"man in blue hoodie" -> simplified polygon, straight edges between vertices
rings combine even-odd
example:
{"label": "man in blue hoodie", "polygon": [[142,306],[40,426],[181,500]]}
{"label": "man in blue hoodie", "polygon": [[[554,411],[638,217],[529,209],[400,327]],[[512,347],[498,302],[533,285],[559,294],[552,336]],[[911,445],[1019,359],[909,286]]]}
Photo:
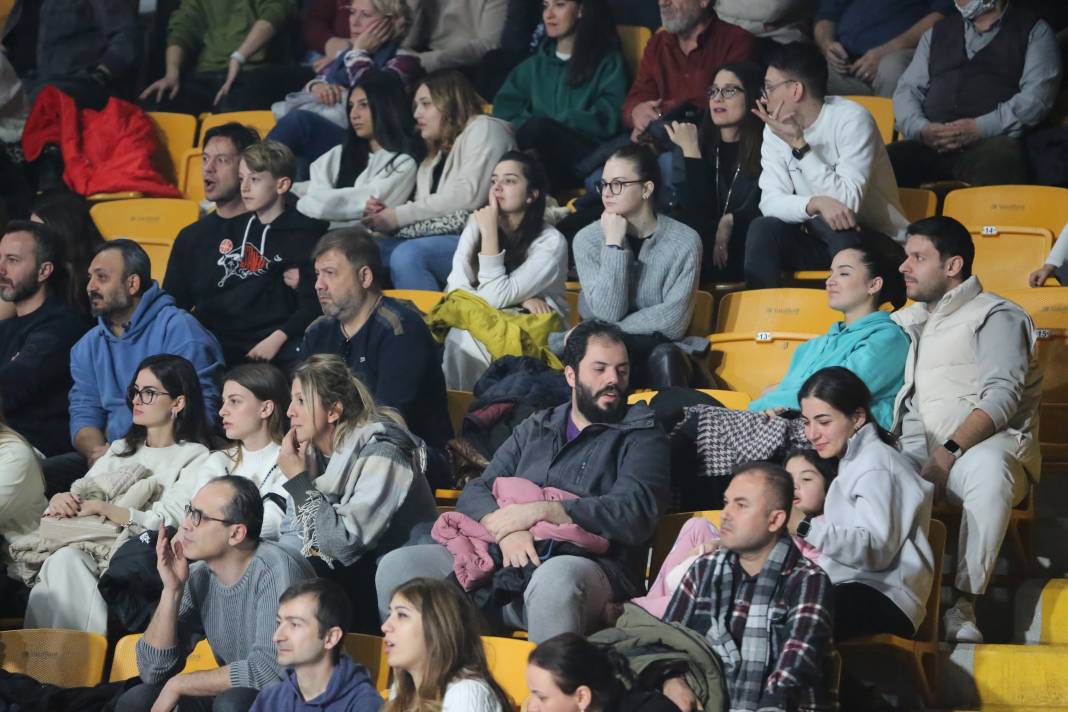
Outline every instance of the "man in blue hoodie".
{"label": "man in blue hoodie", "polygon": [[278,664],[286,670],[284,679],[263,689],[249,712],[377,712],[383,704],[382,698],[375,688],[366,669],[342,653],[344,632],[349,626],[351,606],[344,589],[332,580],[315,578],[292,584],[281,596],[277,617],[278,623],[273,639],[277,647]]}
{"label": "man in blue hoodie", "polygon": [[117,239],[101,245],[90,265],[87,289],[92,313],[98,320],[98,325],[85,334],[72,348],[70,363],[73,386],[69,394],[70,436],[76,452],[47,459],[44,463],[47,496],[68,490],[73,480],[83,475],[108,449],[110,442],[125,436],[132,422],[126,391],[140,362],[150,355],[169,354],[185,357],[196,368],[204,394],[207,411],[213,416],[219,408],[219,391],[214,379],[223,362],[221,349],[215,338],[191,314],[175,306],[173,299],[151,278],[151,265],[147,253],[133,240]]}

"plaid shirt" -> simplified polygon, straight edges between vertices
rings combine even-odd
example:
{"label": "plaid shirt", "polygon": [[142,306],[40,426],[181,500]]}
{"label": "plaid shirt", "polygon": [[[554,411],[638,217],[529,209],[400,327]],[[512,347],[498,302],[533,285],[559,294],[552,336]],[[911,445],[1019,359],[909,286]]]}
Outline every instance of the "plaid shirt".
{"label": "plaid shirt", "polygon": [[[759,710],[838,710],[836,681],[831,672],[836,669],[831,660],[833,649],[832,585],[826,573],[814,563],[804,558],[792,544],[781,573],[780,583],[772,597],[769,610],[769,667],[759,706]],[[731,636],[740,649],[757,578],[744,572],[733,553],[721,549],[717,554],[699,558],[686,573],[664,616],[665,621],[680,623],[707,636],[714,620],[723,613],[712,610],[711,580],[718,558],[725,556],[733,556],[734,589],[733,606],[726,621]]]}

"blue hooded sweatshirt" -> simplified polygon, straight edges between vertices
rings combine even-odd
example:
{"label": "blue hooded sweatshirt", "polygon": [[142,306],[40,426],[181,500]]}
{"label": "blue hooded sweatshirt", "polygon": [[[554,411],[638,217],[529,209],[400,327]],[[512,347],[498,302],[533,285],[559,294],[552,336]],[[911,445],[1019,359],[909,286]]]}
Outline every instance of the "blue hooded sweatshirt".
{"label": "blue hooded sweatshirt", "polygon": [[305,700],[299,688],[295,671],[286,668],[284,679],[265,688],[259,694],[249,712],[376,712],[383,706],[384,701],[372,683],[366,669],[343,654],[330,679],[326,689],[321,695],[311,700]]}
{"label": "blue hooded sweatshirt", "polygon": [[872,416],[883,428],[890,429],[892,425],[894,400],[903,383],[905,362],[909,348],[909,339],[887,312],[876,311],[847,326],[844,321],[835,323],[826,334],[808,341],[797,347],[786,375],[773,390],[750,403],[749,410],[760,411],[780,406],[789,409],[799,409],[798,392],[810,375],[825,367],[842,366],[852,371],[866,384],[872,395]]}
{"label": "blue hooded sweatshirt", "polygon": [[132,423],[131,412],[126,400],[126,390],[136,375],[136,368],[145,357],[161,354],[178,355],[190,361],[198,373],[209,418],[213,420],[219,406],[219,391],[213,377],[224,366],[221,347],[213,335],[205,329],[195,317],[176,306],[172,297],[154,281],[143,295],[123,335],[118,337],[109,329],[103,316],[99,317],[97,326],[89,330],[72,348],[70,363],[73,384],[69,397],[71,441],[80,429],[92,426],[103,431],[108,441],[113,442],[125,436]]}

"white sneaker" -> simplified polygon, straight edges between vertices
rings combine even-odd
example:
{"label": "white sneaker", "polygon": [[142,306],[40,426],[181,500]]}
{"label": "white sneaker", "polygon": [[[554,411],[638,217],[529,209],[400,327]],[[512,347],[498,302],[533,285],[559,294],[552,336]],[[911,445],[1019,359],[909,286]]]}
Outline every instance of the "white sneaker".
{"label": "white sneaker", "polygon": [[977,625],[973,602],[962,597],[949,609],[944,613],[945,636],[947,642],[972,643],[983,643],[983,636]]}

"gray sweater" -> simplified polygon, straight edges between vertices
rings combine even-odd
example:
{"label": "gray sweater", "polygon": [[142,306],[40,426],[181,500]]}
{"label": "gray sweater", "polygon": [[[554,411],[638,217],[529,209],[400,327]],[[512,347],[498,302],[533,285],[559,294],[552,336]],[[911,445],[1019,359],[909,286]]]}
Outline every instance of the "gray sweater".
{"label": "gray sweater", "polygon": [[702,247],[699,235],[685,224],[660,214],[654,234],[643,241],[639,254],[635,256],[625,240],[623,249],[607,247],[599,220],[585,227],[575,237],[573,247],[576,266],[582,287],[579,303],[579,312],[583,319],[596,318],[615,323],[625,332],[636,334],[660,333],[676,341],[685,335],[693,312],[700,271]]}
{"label": "gray sweater", "polygon": [[207,638],[219,665],[228,665],[231,686],[260,689],[283,678],[276,661],[276,650],[272,637],[277,626],[276,617],[279,597],[292,583],[315,576],[309,563],[275,544],[261,540],[243,576],[231,587],[222,586],[204,561],[192,564],[179,609],[176,635],[177,645],[168,649],[153,648],[142,638],[137,642],[136,653],[139,674],[144,683],[161,684],[174,675],[183,667],[187,656],[201,639]]}

